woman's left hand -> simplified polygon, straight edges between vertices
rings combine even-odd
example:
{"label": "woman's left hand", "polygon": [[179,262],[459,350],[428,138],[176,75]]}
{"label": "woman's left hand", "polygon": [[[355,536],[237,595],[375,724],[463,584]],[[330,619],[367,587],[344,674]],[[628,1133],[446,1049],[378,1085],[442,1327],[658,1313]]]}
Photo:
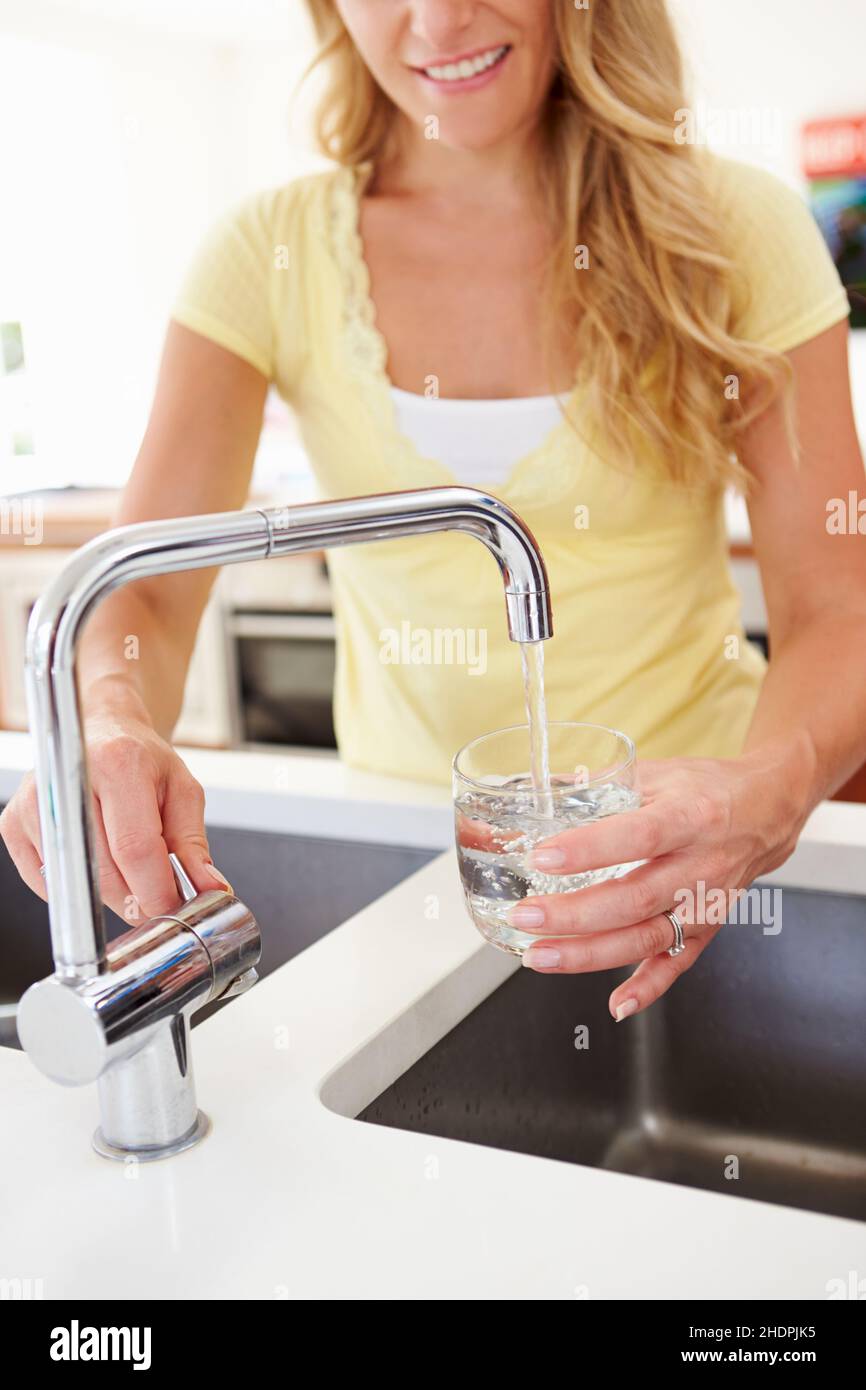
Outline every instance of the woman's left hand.
{"label": "woman's left hand", "polygon": [[[619,864],[646,861],[625,876],[566,893],[527,897],[509,913],[509,923],[540,938],[524,955],[523,964],[544,973],[579,973],[620,967],[641,961],[629,979],[614,990],[608,1004],[617,1022],[655,1002],[693,964],[716,934],[742,889],[783,862],[793,850],[809,809],[802,791],[803,780],[778,751],[759,749],[732,760],[678,759],[639,764],[641,807],[563,832],[539,843],[530,857],[530,865],[549,873],[568,875]],[[685,949],[673,958],[674,929],[664,910],[674,909],[683,926]]]}

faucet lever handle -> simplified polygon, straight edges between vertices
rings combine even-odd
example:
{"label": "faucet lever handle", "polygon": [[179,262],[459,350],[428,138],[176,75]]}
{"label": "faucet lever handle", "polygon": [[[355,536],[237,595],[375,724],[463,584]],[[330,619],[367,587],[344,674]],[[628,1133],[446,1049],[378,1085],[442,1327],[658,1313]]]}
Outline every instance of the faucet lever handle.
{"label": "faucet lever handle", "polygon": [[198,891],[190,879],[177,855],[169,852],[169,858],[174,874],[178,889],[184,902],[188,902],[197,896]]}

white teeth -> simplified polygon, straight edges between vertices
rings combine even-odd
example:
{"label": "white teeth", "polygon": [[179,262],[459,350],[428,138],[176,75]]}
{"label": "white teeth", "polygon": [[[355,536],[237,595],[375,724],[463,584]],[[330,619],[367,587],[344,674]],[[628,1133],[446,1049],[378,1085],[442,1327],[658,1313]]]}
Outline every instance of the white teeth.
{"label": "white teeth", "polygon": [[502,58],[507,50],[507,44],[470,59],[465,59],[456,64],[450,64],[425,68],[423,70],[426,75],[438,81],[453,81],[464,80],[484,71]]}

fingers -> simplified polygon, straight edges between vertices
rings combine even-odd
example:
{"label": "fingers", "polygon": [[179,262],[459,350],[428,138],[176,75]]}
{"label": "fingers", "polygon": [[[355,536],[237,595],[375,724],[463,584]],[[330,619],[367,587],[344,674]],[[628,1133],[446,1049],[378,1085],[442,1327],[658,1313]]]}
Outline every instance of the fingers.
{"label": "fingers", "polygon": [[[547,973],[583,973],[620,967],[665,953],[674,943],[674,931],[669,919],[661,914],[637,925],[569,938],[545,938],[524,951],[522,962],[524,966]],[[673,962],[683,960],[685,952],[672,959],[665,954],[665,959]]]}
{"label": "fingers", "polygon": [[[46,882],[41,872],[43,860],[38,812],[38,800],[33,775],[29,773],[0,817],[0,830],[15,865],[27,886],[43,900],[47,900]],[[93,819],[95,839],[94,849],[97,865],[97,880],[101,898],[117,915],[124,916],[129,898],[129,889],[117,870],[109,852],[99,807],[97,802]]]}
{"label": "fingers", "polygon": [[618,879],[611,879],[569,893],[536,895],[522,899],[508,914],[509,925],[539,935],[590,933],[622,928],[641,923],[672,907],[684,884],[693,882],[697,875],[690,869],[686,855],[672,855],[640,866]]}
{"label": "fingers", "polygon": [[14,864],[24,882],[40,899],[47,900],[47,892],[45,882],[40,870],[42,859],[36,794],[32,776],[28,774],[0,816],[0,834]]}
{"label": "fingers", "polygon": [[[570,829],[539,843],[529,857],[530,866],[555,876],[579,874],[614,866],[636,864],[626,875],[574,891],[529,897],[514,906],[508,914],[508,923],[539,938],[523,955],[524,966],[546,973],[581,973],[641,962],[629,981],[617,988],[609,999],[612,1016],[618,1020],[642,1010],[660,997],[681,974],[688,970],[720,927],[694,924],[694,910],[681,905],[685,884],[742,881],[747,872],[729,851],[733,803],[730,787],[714,774],[715,765],[692,760],[687,765],[641,764],[641,807]],[[675,957],[667,954],[674,943],[674,929],[665,913],[675,907],[684,926],[684,949]]]}
{"label": "fingers", "polygon": [[176,910],[180,895],[168,856],[170,851],[176,854],[197,891],[218,887],[232,892],[231,885],[212,863],[204,822],[205,791],[178,759],[174,759],[160,809],[156,785],[144,776],[129,786],[127,795],[102,799],[100,803],[110,855],[128,886],[128,910],[123,914],[130,920],[138,920]]}
{"label": "fingers", "polygon": [[566,831],[540,843],[529,857],[530,866],[547,872],[568,874],[655,858],[681,849],[719,831],[723,833],[724,805],[709,798],[679,798],[669,795],[661,795],[649,803]]}
{"label": "fingers", "polygon": [[461,847],[477,849],[492,853],[506,854],[515,842],[523,839],[525,832],[517,829],[511,831],[493,825],[483,820],[470,817],[458,811],[456,821],[456,830],[457,842]]}
{"label": "fingers", "polygon": [[120,873],[111,855],[100,804],[94,797],[92,818],[94,834],[93,852],[96,860],[98,889],[103,903],[119,916],[134,926],[139,919],[140,914],[133,895],[126,881]]}
{"label": "fingers", "polygon": [[473,848],[494,851],[496,847],[493,842],[494,829],[488,822],[470,817],[459,811],[456,817],[456,836],[458,845],[465,848]]}
{"label": "fingers", "polygon": [[696,935],[686,937],[684,950],[673,958],[667,953],[673,943],[673,928],[666,917],[634,927],[571,940],[552,939],[533,944],[523,957],[522,965],[544,974],[575,974],[631,964],[645,947],[648,953],[628,980],[615,989],[608,1000],[611,1017],[618,1022],[647,1008],[664,994],[678,978],[692,966],[720,928],[703,926]]}
{"label": "fingers", "polygon": [[169,849],[177,855],[195,887],[200,891],[217,886],[232,891],[231,885],[212,863],[204,821],[205,805],[204,790],[178,758],[177,769],[170,783],[163,807],[163,837]]}
{"label": "fingers", "polygon": [[157,787],[146,766],[140,766],[134,757],[130,757],[123,768],[116,773],[113,783],[96,792],[110,855],[129,891],[124,918],[134,922],[169,912],[177,906],[179,896],[162,831],[162,820],[157,798]]}
{"label": "fingers", "polygon": [[700,935],[687,938],[683,952],[674,958],[665,953],[642,961],[629,979],[614,990],[609,999],[609,1007],[612,1017],[618,1022],[627,1017],[642,1011],[661,998],[680,976],[690,969],[720,928],[702,928]]}
{"label": "fingers", "polygon": [[[150,744],[136,733],[122,733],[97,742],[89,749],[93,804],[93,849],[101,901],[131,925],[176,909],[180,896],[168,855],[176,852],[197,891],[218,887],[232,891],[227,879],[212,863],[204,822],[205,793],[173,750],[156,738]],[[42,858],[37,795],[33,775],[29,773],[0,817],[0,833],[23,880],[44,901],[48,896],[41,870]]]}
{"label": "fingers", "polygon": [[[90,778],[106,840],[106,857],[128,889],[122,916],[132,924],[177,909],[179,895],[163,835],[163,815],[159,801],[171,778],[173,754],[160,740],[151,744],[136,731],[121,731],[106,738],[95,739],[89,747]],[[107,862],[104,872],[113,899],[118,888]]]}

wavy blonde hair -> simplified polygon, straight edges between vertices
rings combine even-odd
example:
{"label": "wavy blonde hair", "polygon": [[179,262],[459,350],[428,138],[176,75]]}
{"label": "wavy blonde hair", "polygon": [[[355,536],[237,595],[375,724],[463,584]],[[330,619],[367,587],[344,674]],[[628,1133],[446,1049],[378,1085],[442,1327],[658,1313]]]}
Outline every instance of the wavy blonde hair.
{"label": "wavy blonde hair", "polygon": [[[734,337],[730,331],[738,270],[721,245],[701,150],[677,138],[677,121],[687,109],[681,55],[665,0],[595,0],[587,10],[576,11],[572,0],[552,0],[559,61],[542,120],[548,158],[540,161],[539,180],[552,227],[562,228],[551,249],[546,270],[546,322],[574,335],[578,383],[601,438],[595,437],[607,461],[630,462],[649,451],[665,475],[681,484],[702,487],[733,483],[748,490],[749,478],[736,456],[738,435],[782,392],[788,439],[796,456],[790,365],[783,355]],[[329,158],[348,166],[385,159],[398,124],[396,108],[366,67],[332,0],[306,0],[320,47],[307,73],[324,65],[328,78],[317,107],[315,128],[319,148]],[[577,246],[589,248],[590,274],[575,270]]]}

